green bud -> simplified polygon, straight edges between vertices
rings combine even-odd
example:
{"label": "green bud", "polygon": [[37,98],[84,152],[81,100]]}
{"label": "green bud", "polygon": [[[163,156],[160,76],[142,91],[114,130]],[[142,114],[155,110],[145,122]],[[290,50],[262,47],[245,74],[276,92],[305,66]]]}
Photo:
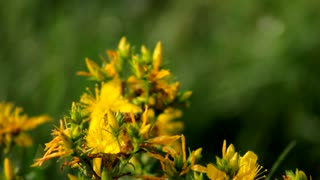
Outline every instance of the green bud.
{"label": "green bud", "polygon": [[130,49],[130,45],[127,41],[125,37],[122,37],[119,43],[118,48],[118,52],[121,58],[127,58],[129,55]]}
{"label": "green bud", "polygon": [[184,93],[180,96],[179,100],[182,102],[186,101],[187,100],[191,97],[192,93],[192,91],[185,91],[187,92],[182,92]]}
{"label": "green bud", "polygon": [[143,45],[144,46],[141,46],[142,61],[148,63],[150,63],[152,60],[150,51]]}
{"label": "green bud", "polygon": [[303,171],[296,169],[295,174],[294,172],[290,170],[291,171],[286,171],[286,179],[293,180],[308,180],[307,176],[306,175]]}
{"label": "green bud", "polygon": [[296,177],[297,175],[296,179],[299,180],[308,180],[306,175],[303,171],[296,169]]}
{"label": "green bud", "polygon": [[80,111],[79,106],[76,106],[78,105],[74,102],[73,101],[70,115],[71,117],[71,121],[76,124],[80,124],[82,120],[81,112]]}
{"label": "green bud", "polygon": [[81,134],[81,128],[77,125],[73,125],[72,127],[71,136],[73,140],[75,140],[79,138]]}

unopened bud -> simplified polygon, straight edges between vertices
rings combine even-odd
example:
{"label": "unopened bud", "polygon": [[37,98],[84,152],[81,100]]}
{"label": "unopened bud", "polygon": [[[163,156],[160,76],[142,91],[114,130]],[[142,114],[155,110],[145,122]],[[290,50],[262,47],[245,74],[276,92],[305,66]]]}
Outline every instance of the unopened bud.
{"label": "unopened bud", "polygon": [[14,178],[14,169],[13,167],[10,159],[6,157],[4,160],[4,173],[7,180],[13,180]]}
{"label": "unopened bud", "polygon": [[129,55],[130,48],[130,44],[128,43],[127,42],[126,38],[124,37],[122,37],[119,43],[118,48],[120,55],[121,56],[125,58]]}
{"label": "unopened bud", "polygon": [[162,43],[160,42],[158,42],[154,51],[153,56],[153,69],[157,71],[160,69],[160,66],[162,62]]}
{"label": "unopened bud", "polygon": [[73,140],[78,139],[81,134],[81,129],[78,125],[74,125],[72,129],[71,135],[72,139],[75,139]]}
{"label": "unopened bud", "polygon": [[230,158],[229,164],[232,169],[233,172],[236,172],[238,170],[239,166],[239,156],[237,152],[236,152],[231,159]]}
{"label": "unopened bud", "polygon": [[235,149],[233,144],[230,144],[227,149],[226,152],[226,153],[225,157],[222,157],[228,161],[232,158],[235,153]]}

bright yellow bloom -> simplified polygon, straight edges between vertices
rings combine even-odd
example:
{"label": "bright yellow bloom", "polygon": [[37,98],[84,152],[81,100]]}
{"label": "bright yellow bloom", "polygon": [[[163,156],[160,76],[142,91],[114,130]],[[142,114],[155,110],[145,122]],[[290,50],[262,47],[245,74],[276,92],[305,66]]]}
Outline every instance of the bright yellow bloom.
{"label": "bright yellow bloom", "polygon": [[198,172],[206,172],[208,177],[213,180],[230,180],[228,179],[237,180],[255,180],[263,178],[262,174],[267,170],[261,171],[263,167],[257,164],[257,160],[258,158],[256,154],[249,150],[244,156],[240,156],[235,150],[233,144],[230,144],[227,149],[226,141],[224,139],[222,150],[222,158],[217,157],[216,165],[208,164],[207,167],[200,166],[200,165],[193,169]]}
{"label": "bright yellow bloom", "polygon": [[13,108],[13,104],[9,103],[0,103],[0,144],[10,144],[14,141],[17,145],[24,146],[28,146],[32,144],[32,140],[30,136],[25,133],[25,131],[28,131],[33,129],[40,125],[49,121],[51,119],[47,115],[32,117],[29,118],[26,114],[22,114],[22,108],[19,107]]}
{"label": "bright yellow bloom", "polygon": [[[81,101],[85,106],[85,111],[88,113],[90,121],[86,139],[88,145],[92,150],[92,154],[99,153],[103,153],[116,154],[120,152],[121,148],[124,144],[123,139],[119,138],[120,134],[119,125],[113,112],[125,112],[134,113],[142,111],[140,108],[128,102],[129,101],[122,96],[122,82],[116,78],[106,83],[102,84],[101,91],[96,86],[96,93],[95,97],[89,94],[84,94],[81,99]],[[93,167],[96,173],[100,176],[101,172],[101,168],[102,158],[95,158],[93,161]]]}
{"label": "bright yellow bloom", "polygon": [[114,79],[102,85],[101,92],[96,86],[96,98],[89,94],[84,94],[81,99],[81,102],[85,104],[85,111],[89,114],[90,122],[87,137],[87,142],[89,147],[93,149],[93,153],[108,153],[115,154],[120,152],[120,148],[121,142],[118,141],[118,139],[113,132],[119,128],[113,112],[139,112],[142,110],[140,108],[128,102],[128,100],[122,97],[122,92],[121,81],[118,79]]}
{"label": "bright yellow bloom", "polygon": [[257,164],[257,159],[258,159],[257,155],[253,152],[252,151],[248,151],[244,156],[240,157],[240,162],[239,169],[236,176],[232,179],[235,180],[254,180],[259,174],[262,168],[261,166]]}

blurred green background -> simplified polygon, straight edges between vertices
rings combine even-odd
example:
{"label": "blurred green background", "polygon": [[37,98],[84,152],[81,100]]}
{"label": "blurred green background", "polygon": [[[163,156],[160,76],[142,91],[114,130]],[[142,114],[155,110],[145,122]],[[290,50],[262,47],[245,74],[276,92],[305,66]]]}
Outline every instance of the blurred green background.
{"label": "blurred green background", "polygon": [[[285,169],[303,169],[315,179],[320,179],[320,10],[320,1],[316,0],[301,1],[275,0],[212,1],[208,0],[166,0],[80,1],[2,0],[0,6],[0,101],[11,101],[24,108],[29,115],[36,115],[46,113],[54,117],[54,124],[67,113],[72,101],[77,101],[85,88],[92,83],[74,74],[80,70],[85,70],[84,58],[89,57],[99,62],[99,55],[104,55],[106,49],[115,49],[121,37],[126,36],[130,43],[139,47],[142,43],[153,49],[158,40],[163,41],[165,66],[171,68],[177,79],[182,82],[182,89],[194,91],[191,108],[185,110],[184,116],[187,145],[193,149],[203,146],[204,163],[214,160],[215,155],[221,155],[221,148],[224,138],[243,154],[246,150],[254,150],[259,156],[259,163],[269,170],[283,150],[294,139],[298,143],[282,163],[276,174],[279,180]],[[18,163],[22,166],[20,173],[27,173],[34,157],[42,151],[43,144],[48,142],[53,125],[49,124],[37,129],[33,134],[35,145],[27,150],[17,150]],[[54,160],[35,172],[27,175],[27,179],[49,179],[66,178]]]}

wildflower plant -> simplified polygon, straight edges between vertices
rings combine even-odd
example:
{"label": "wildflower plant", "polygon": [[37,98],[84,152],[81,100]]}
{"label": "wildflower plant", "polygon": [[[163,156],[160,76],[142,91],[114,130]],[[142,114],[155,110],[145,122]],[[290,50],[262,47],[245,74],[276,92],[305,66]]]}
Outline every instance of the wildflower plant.
{"label": "wildflower plant", "polygon": [[[78,174],[68,174],[69,179],[101,179],[106,180],[126,178],[133,179],[148,179],[152,180],[177,179],[189,179],[242,180],[264,179],[266,170],[257,163],[258,157],[254,152],[250,151],[241,156],[232,145],[227,146],[224,140],[222,151],[222,158],[217,157],[216,162],[203,165],[199,163],[201,157],[202,147],[194,150],[187,149],[185,136],[181,134],[184,124],[178,120],[182,115],[181,109],[189,105],[189,100],[192,91],[181,91],[179,82],[175,81],[169,70],[163,67],[162,43],[158,42],[154,50],[150,50],[142,45],[139,52],[127,42],[126,38],[122,38],[116,50],[106,50],[108,60],[101,56],[102,66],[89,58],[85,59],[88,71],[81,71],[76,74],[86,77],[90,80],[94,81],[95,85],[94,89],[87,88],[78,101],[72,103],[70,113],[59,121],[59,126],[52,131],[52,140],[45,144],[44,155],[36,159],[32,166],[40,166],[48,160],[55,158],[63,161],[62,167],[68,166],[77,170]],[[304,176],[299,171],[297,175],[290,173],[283,177],[286,180]]]}

